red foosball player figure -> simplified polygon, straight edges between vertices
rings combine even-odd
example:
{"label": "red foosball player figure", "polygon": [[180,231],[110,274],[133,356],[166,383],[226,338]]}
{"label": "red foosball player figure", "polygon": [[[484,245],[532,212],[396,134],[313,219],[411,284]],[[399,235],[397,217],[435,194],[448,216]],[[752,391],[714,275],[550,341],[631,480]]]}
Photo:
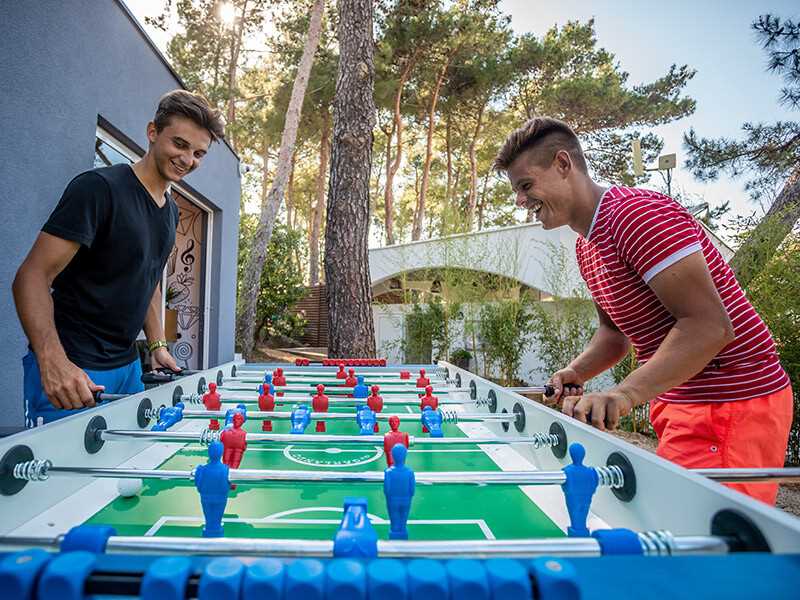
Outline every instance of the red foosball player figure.
{"label": "red foosball player figure", "polygon": [[409,445],[409,437],[407,433],[398,430],[400,422],[399,417],[394,415],[389,418],[389,425],[391,430],[384,434],[384,452],[387,463],[387,466],[393,466],[393,461],[391,451],[392,447],[398,443],[404,445],[407,449]]}
{"label": "red foosball player figure", "polygon": [[410,379],[411,375],[410,371],[405,370],[401,370],[400,373],[400,379],[402,380],[406,380]]}
{"label": "red foosball player figure", "polygon": [[[217,411],[221,409],[221,396],[216,392],[217,384],[213,382],[208,384],[209,391],[203,395],[202,400],[206,410],[213,411]],[[216,418],[209,421],[209,430],[219,430],[219,422]]]}
{"label": "red foosball player figure", "polygon": [[[372,411],[376,413],[380,413],[383,407],[383,401],[382,397],[378,394],[379,390],[379,386],[373,385],[371,388],[371,395],[367,399],[367,404]],[[373,431],[377,433],[379,430],[377,419]]]}
{"label": "red foosball player figure", "polygon": [[426,377],[426,373],[425,369],[420,369],[418,378],[416,381],[416,387],[420,388],[424,388],[430,385],[430,380]]}
{"label": "red foosball player figure", "polygon": [[[275,399],[269,390],[269,386],[263,385],[260,387],[261,393],[259,394],[258,401],[259,410],[264,411],[274,411],[275,407]],[[272,431],[272,422],[268,419],[264,419],[262,422],[262,431]]]}
{"label": "red foosball player figure", "polygon": [[238,468],[247,446],[246,439],[246,431],[242,429],[245,418],[241,412],[236,412],[233,417],[233,427],[224,430],[220,436],[220,440],[224,445],[223,463],[234,469]]}
{"label": "red foosball player figure", "polygon": [[[328,412],[329,400],[328,396],[324,394],[324,385],[318,383],[317,388],[317,394],[312,399],[312,408],[313,412]],[[316,420],[316,432],[326,432],[326,425],[324,420]]]}
{"label": "red foosball player figure", "polygon": [[347,375],[345,371],[345,364],[340,362],[338,365],[338,370],[336,373],[336,378],[339,379],[346,379]]}
{"label": "red foosball player figure", "polygon": [[[424,411],[426,407],[430,407],[433,411],[438,409],[438,398],[432,395],[432,386],[428,385],[425,389],[425,395],[420,397],[420,412]],[[422,431],[424,433],[428,433],[428,429],[423,424]]]}
{"label": "red foosball player figure", "polygon": [[276,386],[286,386],[287,382],[282,368],[277,368],[273,373],[273,378],[272,383]]}
{"label": "red foosball player figure", "polygon": [[426,406],[431,408],[434,410],[438,410],[438,398],[432,394],[433,387],[429,385],[425,387],[425,395],[420,397],[420,411],[424,410]]}
{"label": "red foosball player figure", "polygon": [[358,382],[355,373],[355,369],[351,368],[348,371],[348,375],[344,382],[345,386],[354,387]]}

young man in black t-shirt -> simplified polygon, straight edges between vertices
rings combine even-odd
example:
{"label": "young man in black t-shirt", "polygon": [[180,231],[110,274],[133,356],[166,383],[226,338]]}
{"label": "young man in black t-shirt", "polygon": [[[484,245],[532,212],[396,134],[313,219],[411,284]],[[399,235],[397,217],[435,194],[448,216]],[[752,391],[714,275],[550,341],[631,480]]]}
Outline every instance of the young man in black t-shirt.
{"label": "young man in black t-shirt", "polygon": [[144,328],[154,367],[179,368],[166,348],[161,320],[162,305],[161,276],[174,242],[179,210],[169,193],[169,186],[197,168],[212,142],[224,136],[219,112],[211,109],[204,98],[180,89],[161,97],[155,117],[147,126],[148,151],[138,162],[95,169],[81,174],[71,181],[17,273],[13,289],[18,314],[31,348],[23,359],[26,425],[33,426],[67,416],[71,411],[94,405],[93,392],[103,390],[109,393],[134,393],[142,390],[141,369],[134,341]]}

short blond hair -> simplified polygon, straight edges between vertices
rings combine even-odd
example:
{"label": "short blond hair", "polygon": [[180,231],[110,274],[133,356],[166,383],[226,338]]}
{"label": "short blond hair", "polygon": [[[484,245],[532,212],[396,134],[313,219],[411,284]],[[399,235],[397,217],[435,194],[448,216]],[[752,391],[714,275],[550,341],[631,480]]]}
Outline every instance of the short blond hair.
{"label": "short blond hair", "polygon": [[558,151],[563,150],[567,151],[574,162],[584,173],[588,173],[587,163],[577,136],[568,124],[560,120],[548,117],[537,117],[527,121],[520,127],[516,129],[507,137],[494,162],[494,168],[499,171],[507,171],[512,163],[522,154],[529,150],[535,150],[532,157],[536,165],[544,168],[549,167]]}

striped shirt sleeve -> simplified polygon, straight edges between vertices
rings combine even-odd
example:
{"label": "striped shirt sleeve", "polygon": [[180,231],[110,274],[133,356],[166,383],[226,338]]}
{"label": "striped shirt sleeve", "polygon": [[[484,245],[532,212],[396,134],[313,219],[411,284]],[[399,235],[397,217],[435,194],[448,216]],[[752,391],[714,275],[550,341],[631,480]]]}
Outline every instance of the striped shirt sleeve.
{"label": "striped shirt sleeve", "polygon": [[702,250],[701,242],[696,223],[691,215],[682,207],[674,201],[665,197],[634,197],[619,206],[612,217],[610,225],[611,236],[623,260],[630,265],[647,284],[657,274],[688,255]]}

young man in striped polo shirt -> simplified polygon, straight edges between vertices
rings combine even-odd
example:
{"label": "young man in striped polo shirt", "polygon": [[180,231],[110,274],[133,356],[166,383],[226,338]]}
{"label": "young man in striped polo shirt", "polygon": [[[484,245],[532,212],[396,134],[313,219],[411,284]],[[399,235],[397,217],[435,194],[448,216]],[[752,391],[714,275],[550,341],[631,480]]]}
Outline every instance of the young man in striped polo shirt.
{"label": "young man in striped polo shirt", "polygon": [[[792,419],[792,393],[786,372],[781,368],[772,335],[746,298],[733,273],[698,222],[677,202],[657,192],[614,185],[605,188],[591,180],[579,141],[568,125],[555,119],[537,117],[510,134],[496,160],[496,169],[507,172],[519,206],[533,211],[546,230],[567,225],[578,234],[576,249],[579,268],[595,303],[600,327],[582,353],[550,378],[566,414],[602,429],[611,429],[635,406],[651,402],[650,419],[659,439],[658,454],[685,467],[782,467]],[[580,395],[583,383],[619,362],[633,345],[640,365],[623,381],[608,391]],[[773,505],[777,494],[777,484],[731,484],[733,488]]]}

